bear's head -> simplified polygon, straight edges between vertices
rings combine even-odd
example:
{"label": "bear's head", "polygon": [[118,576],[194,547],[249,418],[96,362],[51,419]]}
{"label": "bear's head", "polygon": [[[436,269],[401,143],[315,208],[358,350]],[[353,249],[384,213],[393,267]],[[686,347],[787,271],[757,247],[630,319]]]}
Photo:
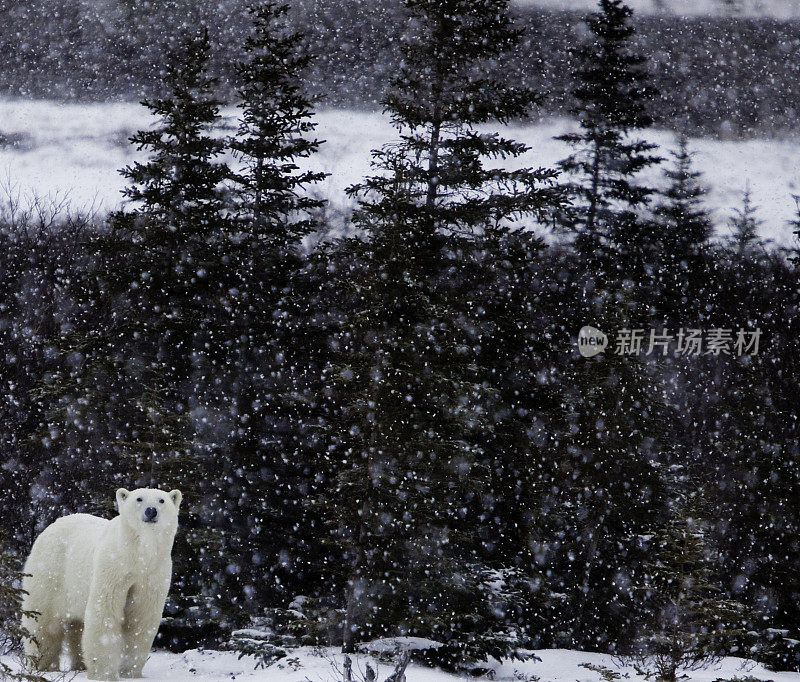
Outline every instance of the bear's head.
{"label": "bear's head", "polygon": [[120,487],[116,494],[117,505],[122,521],[138,532],[168,532],[174,535],[178,524],[178,512],[182,497],[180,490],[173,490],[169,492],[147,488],[130,491]]}

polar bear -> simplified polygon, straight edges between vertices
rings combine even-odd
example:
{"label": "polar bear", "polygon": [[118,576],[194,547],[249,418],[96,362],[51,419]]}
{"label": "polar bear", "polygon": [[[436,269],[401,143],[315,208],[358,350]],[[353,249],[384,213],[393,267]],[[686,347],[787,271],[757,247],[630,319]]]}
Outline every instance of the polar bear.
{"label": "polar bear", "polygon": [[131,492],[121,487],[115,495],[120,516],[108,520],[86,514],[76,514],[62,517],[46,528],[35,541],[24,568],[23,588],[27,593],[23,604],[24,610],[38,612],[39,616],[25,618],[24,625],[33,637],[25,642],[26,656],[41,671],[58,670],[62,644],[65,638],[73,669],[86,669],[90,680],[113,680],[140,677],[160,622],[171,579],[171,552],[178,524],[178,513],[182,495],[179,490],[138,489]]}

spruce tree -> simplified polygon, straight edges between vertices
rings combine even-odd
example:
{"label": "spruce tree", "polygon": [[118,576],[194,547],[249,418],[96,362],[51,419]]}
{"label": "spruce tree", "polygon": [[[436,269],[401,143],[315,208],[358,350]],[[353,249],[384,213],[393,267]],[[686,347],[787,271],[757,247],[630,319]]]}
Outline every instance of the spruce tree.
{"label": "spruce tree", "polygon": [[676,682],[679,671],[703,669],[714,663],[726,652],[729,645],[741,631],[738,627],[744,617],[743,605],[722,596],[719,587],[712,582],[713,552],[706,543],[706,522],[698,515],[700,503],[684,494],[674,505],[667,520],[648,541],[649,559],[637,588],[641,596],[641,630],[633,645],[632,657],[640,662],[645,669],[651,669],[661,682]]}
{"label": "spruce tree", "polygon": [[[800,355],[797,342],[797,274],[778,257],[748,263],[746,270],[737,262],[728,263],[723,289],[729,302],[725,318],[714,326],[732,327],[745,310],[749,318],[757,321],[762,333],[758,355],[731,358],[724,361],[724,384],[715,391],[714,402],[719,406],[708,415],[713,425],[706,437],[708,445],[702,448],[711,484],[707,495],[715,513],[709,520],[710,535],[721,552],[714,567],[728,596],[748,605],[748,630],[757,632],[762,643],[768,638],[770,628],[785,630],[788,639],[797,639],[799,577],[793,568],[800,555],[800,506],[795,493],[800,480],[796,463],[800,459],[796,391]],[[796,666],[799,658],[789,645],[781,654],[774,652],[769,660],[777,666]],[[712,377],[721,374],[714,366]]]}
{"label": "spruce tree", "polygon": [[[630,614],[635,604],[633,586],[645,559],[638,537],[652,527],[665,502],[657,466],[667,426],[672,419],[655,378],[652,366],[635,356],[620,356],[610,347],[601,358],[576,360],[565,353],[566,364],[556,369],[561,392],[563,420],[553,424],[557,446],[552,455],[552,484],[542,504],[551,514],[540,521],[546,537],[552,537],[555,551],[547,564],[553,568],[550,588],[569,597],[559,618],[563,634],[557,645],[583,649],[616,649],[632,635]],[[600,329],[615,328],[610,315],[597,324]],[[596,321],[583,311],[578,319]],[[619,344],[621,326],[617,326],[617,340]]]}
{"label": "spruce tree", "polygon": [[231,279],[223,258],[230,235],[223,182],[229,177],[229,169],[219,158],[224,150],[224,142],[211,134],[219,124],[219,101],[213,92],[217,82],[205,74],[211,48],[206,29],[198,34],[186,36],[166,66],[168,97],[143,102],[159,121],[157,128],[137,132],[130,140],[140,151],[148,151],[148,159],[123,169],[122,174],[130,183],[124,192],[133,209],[113,215],[112,260],[103,263],[109,294],[125,298],[126,309],[116,316],[122,329],[134,339],[135,355],[141,357],[140,394],[132,400],[140,416],[135,422],[145,437],[138,436],[144,453],[134,453],[151,482],[179,474],[171,465],[191,456],[187,448],[192,439],[189,401],[199,398],[198,387],[208,369],[209,347],[213,347],[222,320],[218,319]]}
{"label": "spruce tree", "polygon": [[657,265],[657,292],[664,313],[672,320],[700,297],[700,285],[706,278],[702,271],[705,261],[703,253],[713,232],[711,217],[701,203],[708,190],[701,184],[701,174],[692,168],[692,154],[689,150],[687,137],[680,136],[677,150],[672,151],[674,166],[664,171],[669,184],[653,211],[658,231],[657,238],[661,257]]}
{"label": "spruce tree", "polygon": [[165,97],[143,102],[159,121],[155,127],[136,133],[130,141],[149,156],[121,171],[130,184],[125,191],[131,207],[110,216],[110,229],[89,238],[86,274],[75,283],[79,309],[62,342],[64,369],[48,377],[43,393],[49,395],[51,446],[68,448],[80,468],[93,471],[94,497],[87,510],[112,512],[113,496],[107,492],[120,485],[182,488],[188,499],[175,552],[178,567],[174,595],[208,602],[215,594],[208,566],[220,538],[208,511],[194,502],[211,494],[216,463],[212,460],[222,429],[211,430],[206,425],[220,422],[212,399],[213,371],[223,358],[221,339],[228,322],[225,312],[234,282],[228,257],[232,236],[224,183],[231,173],[220,159],[225,143],[213,133],[219,122],[219,105],[214,92],[217,83],[204,72],[211,52],[206,30],[184,36],[166,67]]}
{"label": "spruce tree", "polygon": [[730,221],[731,230],[730,245],[735,257],[739,261],[753,257],[761,244],[759,233],[761,222],[758,217],[758,209],[753,203],[749,182],[742,196],[742,205],[734,210],[734,215]]}
{"label": "spruce tree", "polygon": [[[150,485],[169,480],[169,487],[181,487],[190,499],[209,501],[215,498],[215,481],[208,474],[216,469],[220,442],[224,437],[224,425],[213,390],[215,370],[227,360],[224,343],[230,321],[228,312],[238,279],[230,259],[235,236],[226,201],[230,169],[221,159],[226,143],[215,133],[220,124],[220,102],[215,92],[217,81],[206,74],[211,48],[207,29],[185,35],[167,66],[168,96],[143,103],[161,122],[155,129],[137,132],[130,140],[138,149],[149,152],[148,160],[131,165],[121,172],[130,183],[125,192],[134,210],[115,215],[118,257],[124,260],[119,269],[107,273],[110,291],[129,302],[124,328],[141,342],[131,350],[143,360],[137,378],[140,388],[133,401],[138,413],[132,420],[137,431],[128,442],[147,451]],[[191,563],[179,556],[183,581],[177,591],[182,610],[192,606],[219,607],[214,571],[223,536],[217,519],[207,510],[189,505],[181,526],[187,537],[187,550],[200,560]],[[218,428],[207,429],[209,421]]]}
{"label": "spruce tree", "polygon": [[[468,316],[469,300],[460,286],[460,269],[469,264],[474,235],[505,229],[513,219],[543,210],[554,203],[548,184],[554,172],[529,169],[507,171],[486,167],[486,159],[519,157],[527,147],[510,140],[474,129],[479,124],[525,116],[536,99],[530,90],[510,88],[486,69],[515,43],[519,34],[511,27],[505,0],[405,0],[414,33],[405,36],[403,64],[385,104],[399,133],[399,141],[372,153],[376,173],[349,191],[360,200],[353,221],[363,237],[346,242],[335,283],[347,294],[336,303],[335,353],[326,373],[332,404],[328,417],[333,490],[321,503],[348,554],[344,651],[353,651],[357,638],[396,629],[458,644],[461,620],[450,618],[429,622],[431,610],[452,611],[458,595],[440,577],[439,565],[465,562],[455,538],[470,531],[462,516],[465,501],[477,493],[474,435],[482,421],[480,387],[472,348],[478,342],[478,329]],[[487,608],[478,590],[476,609]]]}
{"label": "spruce tree", "polygon": [[248,238],[267,242],[274,257],[283,250],[296,248],[300,239],[315,227],[308,213],[321,207],[321,202],[306,195],[303,190],[326,176],[322,173],[300,170],[296,162],[315,153],[320,142],[310,137],[316,126],[312,119],[312,103],[303,90],[302,75],[312,57],[302,51],[302,34],[289,31],[284,20],[290,6],[269,0],[257,0],[247,5],[252,21],[252,33],[244,43],[245,59],[237,65],[241,118],[236,136],[229,141],[230,148],[245,168],[234,176],[233,184],[237,219],[247,224],[243,228]]}
{"label": "spruce tree", "polygon": [[562,169],[574,178],[565,186],[573,200],[573,205],[562,218],[564,227],[575,234],[575,247],[589,267],[619,277],[642,282],[646,276],[647,265],[653,261],[651,226],[636,213],[647,205],[653,190],[637,182],[637,174],[662,160],[652,153],[656,146],[634,136],[635,132],[653,124],[646,107],[655,93],[648,83],[644,58],[632,52],[630,45],[635,30],[630,22],[632,11],[622,0],[600,0],[599,11],[586,19],[592,38],[579,49],[574,93],[576,104],[572,112],[579,120],[580,131],[557,137],[577,150],[560,163]]}
{"label": "spruce tree", "polygon": [[699,179],[703,176],[692,168],[692,153],[689,149],[687,137],[682,135],[679,139],[677,149],[673,150],[674,166],[665,170],[664,174],[669,179],[670,185],[663,194],[663,198],[654,210],[665,230],[663,238],[664,250],[671,261],[679,261],[696,257],[712,235],[712,223],[709,215],[702,205],[703,198],[708,192]]}
{"label": "spruce tree", "polygon": [[552,339],[552,328],[557,322],[560,290],[548,287],[554,280],[550,257],[542,240],[530,230],[489,236],[480,241],[475,265],[464,278],[464,286],[472,289],[471,299],[481,325],[478,364],[486,386],[492,387],[486,409],[490,426],[479,436],[481,470],[485,472],[488,487],[476,502],[477,530],[480,536],[478,555],[498,568],[510,565],[534,567],[531,534],[534,527],[541,488],[545,485],[547,464],[555,435],[549,427],[560,401],[558,391],[546,378],[563,351]]}
{"label": "spruce tree", "polygon": [[[634,603],[632,584],[644,560],[636,540],[660,509],[662,498],[656,467],[662,444],[660,422],[669,417],[665,414],[656,422],[651,415],[666,412],[652,370],[632,348],[608,348],[602,356],[559,367],[563,416],[554,463],[552,492],[542,502],[553,513],[542,521],[544,535],[556,534],[552,588],[568,595],[560,616],[562,630],[557,645],[615,648],[631,634],[626,613]],[[618,345],[624,332],[646,334],[647,311],[653,303],[654,270],[659,258],[654,222],[644,214],[654,190],[637,179],[642,171],[660,162],[653,145],[636,134],[653,123],[647,108],[655,93],[647,81],[644,58],[632,51],[632,11],[620,0],[599,0],[599,11],[587,18],[590,37],[577,51],[573,114],[578,118],[579,130],[558,137],[575,150],[559,165],[571,178],[565,187],[573,203],[561,217],[561,226],[575,235],[573,268],[578,272],[566,302],[569,319],[607,331],[616,329]]]}
{"label": "spruce tree", "polygon": [[316,226],[314,215],[323,204],[306,194],[325,174],[301,170],[297,165],[317,151],[311,101],[304,92],[303,73],[311,59],[302,48],[303,37],[287,28],[288,5],[259,0],[248,5],[253,29],[244,44],[244,57],[237,67],[241,116],[236,136],[227,141],[240,166],[231,179],[231,215],[237,242],[230,246],[230,260],[237,276],[236,293],[229,298],[226,344],[230,351],[217,397],[232,421],[221,474],[229,482],[218,501],[229,534],[219,568],[227,593],[249,612],[259,612],[265,604],[285,606],[311,579],[302,571],[309,563],[309,537],[303,530],[308,514],[303,502],[309,491],[309,463],[317,452],[309,442],[308,424],[318,373],[311,368],[325,340],[309,323],[314,282],[309,281],[302,241]]}

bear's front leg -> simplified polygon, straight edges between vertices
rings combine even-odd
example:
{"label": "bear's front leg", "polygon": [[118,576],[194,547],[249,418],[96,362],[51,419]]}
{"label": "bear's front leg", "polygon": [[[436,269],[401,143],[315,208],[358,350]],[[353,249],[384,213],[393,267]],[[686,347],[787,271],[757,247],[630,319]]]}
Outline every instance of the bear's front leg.
{"label": "bear's front leg", "polygon": [[118,681],[123,644],[122,629],[124,610],[128,587],[114,586],[112,582],[104,584],[102,580],[95,579],[89,594],[82,639],[83,657],[88,680]]}
{"label": "bear's front leg", "polygon": [[143,667],[146,662],[161,621],[161,614],[155,617],[151,614],[141,613],[134,615],[135,609],[126,615],[126,620],[123,630],[123,644],[120,674],[122,678],[141,678]]}
{"label": "bear's front leg", "polygon": [[144,587],[136,585],[130,592],[125,610],[125,620],[123,626],[123,651],[121,667],[121,678],[141,678],[143,667],[147,660],[159,627],[168,591],[171,571],[167,567],[158,578],[154,576],[149,585]]}

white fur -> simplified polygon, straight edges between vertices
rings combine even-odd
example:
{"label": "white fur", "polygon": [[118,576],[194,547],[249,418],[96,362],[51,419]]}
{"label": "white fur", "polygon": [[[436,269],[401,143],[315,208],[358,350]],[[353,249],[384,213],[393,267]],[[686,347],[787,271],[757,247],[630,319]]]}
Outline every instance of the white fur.
{"label": "white fur", "polygon": [[[25,642],[27,656],[39,670],[58,670],[62,643],[66,640],[73,670],[86,668],[88,678],[94,680],[117,680],[121,677],[140,677],[159,625],[171,579],[171,552],[178,523],[178,511],[182,496],[178,489],[168,493],[153,489],[119,490],[116,497],[120,516],[108,520],[85,514],[76,514],[60,518],[44,530],[36,540],[24,568],[25,610],[39,612],[38,618],[25,618],[25,625],[34,638]],[[158,510],[155,524],[146,522],[145,510],[151,507]]]}

